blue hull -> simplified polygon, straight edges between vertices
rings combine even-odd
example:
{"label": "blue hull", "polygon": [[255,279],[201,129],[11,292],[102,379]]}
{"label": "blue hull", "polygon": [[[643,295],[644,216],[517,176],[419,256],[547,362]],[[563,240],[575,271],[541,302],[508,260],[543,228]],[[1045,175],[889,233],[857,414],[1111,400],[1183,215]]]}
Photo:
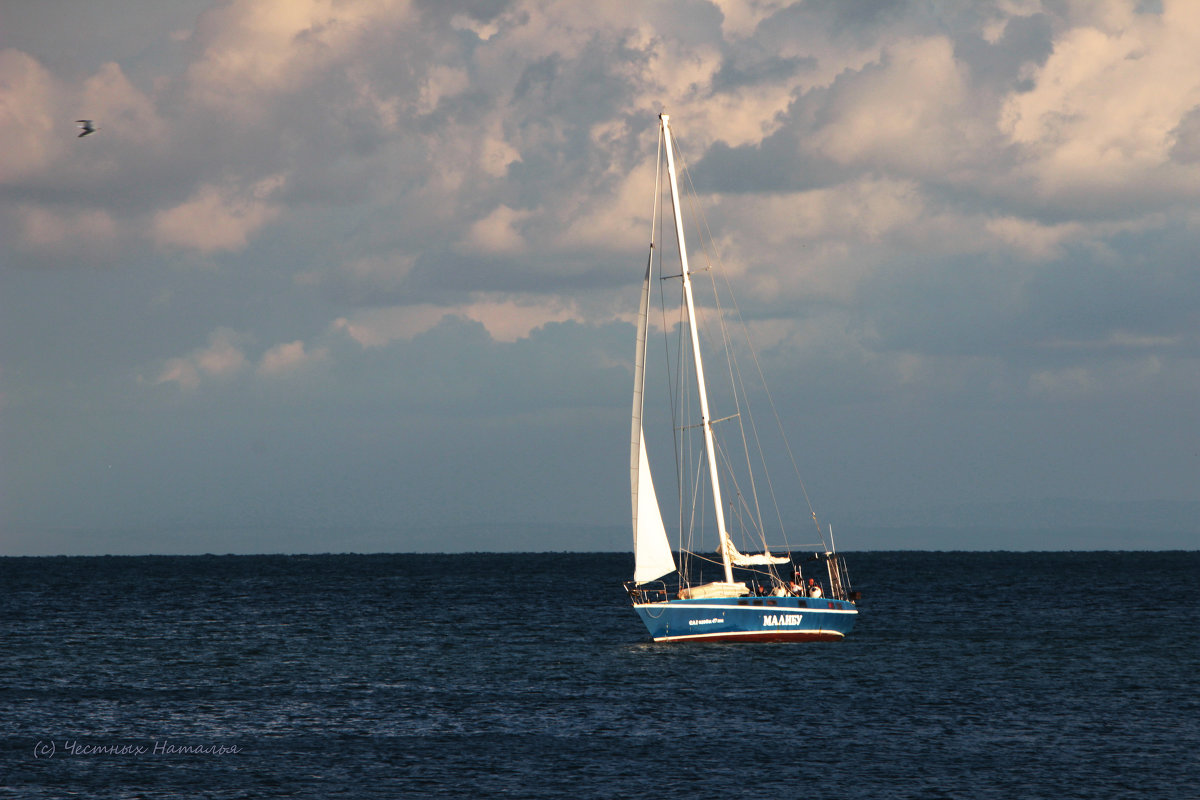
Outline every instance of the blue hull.
{"label": "blue hull", "polygon": [[858,612],[853,603],[823,598],[786,597],[742,597],[689,599],[647,603],[635,603],[634,607],[655,641],[833,641],[842,639],[853,628]]}

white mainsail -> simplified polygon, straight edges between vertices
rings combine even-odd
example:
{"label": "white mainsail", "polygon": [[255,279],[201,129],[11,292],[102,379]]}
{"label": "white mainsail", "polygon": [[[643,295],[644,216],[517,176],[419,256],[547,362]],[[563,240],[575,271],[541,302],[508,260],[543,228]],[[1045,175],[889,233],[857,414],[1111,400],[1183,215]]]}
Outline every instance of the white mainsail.
{"label": "white mainsail", "polygon": [[632,523],[635,559],[634,581],[638,584],[654,580],[675,570],[676,566],[661,514],[648,461],[642,424],[645,360],[651,267],[648,262],[639,309],[632,416],[631,451],[631,479]]}

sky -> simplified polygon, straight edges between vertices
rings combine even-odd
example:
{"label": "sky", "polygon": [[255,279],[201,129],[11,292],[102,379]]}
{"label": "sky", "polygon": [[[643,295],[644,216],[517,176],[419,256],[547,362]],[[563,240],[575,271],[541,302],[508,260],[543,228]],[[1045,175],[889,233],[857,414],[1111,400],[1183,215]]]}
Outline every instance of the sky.
{"label": "sky", "polygon": [[[1125,548],[1197,545],[1200,482],[1200,4],[1178,0],[995,0],[978,3],[690,0],[578,2],[543,0],[55,0],[0,3],[0,555],[459,550],[622,550],[629,546],[628,434],[635,314],[649,231],[659,111],[668,110],[715,239],[738,280],[738,301],[759,334],[762,359],[812,501],[845,548],[942,546],[924,526],[959,528],[959,547],[1005,547],[984,528],[1050,525],[1136,528]],[[97,132],[79,139],[76,119],[94,119]]]}

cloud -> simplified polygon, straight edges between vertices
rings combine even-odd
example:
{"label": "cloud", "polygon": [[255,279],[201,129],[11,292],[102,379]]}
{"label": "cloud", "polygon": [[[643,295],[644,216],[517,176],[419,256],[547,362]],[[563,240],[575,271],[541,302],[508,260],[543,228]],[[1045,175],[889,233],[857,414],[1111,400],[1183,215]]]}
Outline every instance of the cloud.
{"label": "cloud", "polygon": [[717,141],[732,147],[757,144],[779,127],[781,114],[786,110],[800,81],[799,75],[789,71],[775,81],[739,84],[723,87],[719,85],[726,62],[718,42],[691,43],[671,37],[648,36],[636,45],[642,49],[645,66],[634,74],[631,81],[636,87],[635,107],[656,111],[667,110],[679,127],[677,133],[687,145],[685,151],[697,156]]}
{"label": "cloud", "polygon": [[751,35],[760,23],[781,9],[796,4],[794,0],[713,0],[714,4],[720,8],[723,17],[722,28],[726,35],[732,37],[745,37]]}
{"label": "cloud", "polygon": [[1098,389],[1106,386],[1116,393],[1139,397],[1148,392],[1160,392],[1166,390],[1170,382],[1170,371],[1158,351],[1159,344],[1151,344],[1140,337],[1134,337],[1137,341],[1125,341],[1128,337],[1118,335],[1103,344],[1099,356],[1084,363],[1036,370],[1029,376],[1028,389],[1029,395],[1055,401],[1078,402],[1091,402],[1096,398]]}
{"label": "cloud", "polygon": [[497,21],[482,22],[467,14],[456,14],[450,19],[450,24],[453,29],[470,31],[483,41],[489,40],[499,32],[500,27]]}
{"label": "cloud", "polygon": [[1065,253],[1063,246],[1070,241],[1080,238],[1086,230],[1085,226],[1078,222],[1045,225],[1035,221],[1009,217],[1003,217],[990,220],[986,223],[987,231],[1025,258],[1044,261],[1063,257]]}
{"label": "cloud", "polygon": [[739,296],[777,308],[816,298],[841,302],[852,301],[863,284],[887,269],[899,255],[911,252],[977,250],[979,245],[969,243],[971,220],[960,215],[940,215],[917,181],[862,177],[858,180],[820,189],[754,195],[736,194],[715,196],[712,208],[705,211],[715,229],[716,250],[726,272],[739,282]]}
{"label": "cloud", "polygon": [[[152,386],[173,383],[185,390],[195,390],[207,379],[227,381],[247,371],[252,364],[244,349],[248,336],[226,328],[220,328],[210,334],[208,344],[185,355],[167,359],[153,381]],[[309,349],[301,339],[272,346],[264,352],[253,372],[259,378],[279,378],[329,360],[330,354],[328,347]]]}
{"label": "cloud", "polygon": [[968,76],[955,56],[952,42],[941,36],[901,40],[886,47],[879,63],[837,78],[821,111],[822,121],[815,130],[814,148],[837,163],[885,167],[898,174],[932,175],[957,166],[976,153],[976,146],[987,137],[982,125],[967,112],[971,106]]}
{"label": "cloud", "polygon": [[253,0],[236,0],[210,9],[201,16],[193,34],[193,44],[200,49],[200,55],[188,68],[187,77],[190,94],[202,105],[247,118],[258,118],[271,107],[262,102],[295,93],[332,66],[353,59],[360,41],[379,26],[396,26],[407,18],[409,3],[405,0],[349,0],[340,3],[329,0],[296,0],[284,3],[264,3]]}
{"label": "cloud", "polygon": [[580,248],[603,249],[616,248],[633,251],[649,244],[649,218],[655,182],[654,164],[647,159],[606,182],[593,182],[594,191],[581,197],[574,204],[561,204],[546,209],[545,213],[556,218],[554,227],[557,231],[552,241],[554,248],[564,251]]}
{"label": "cloud", "polygon": [[[119,65],[110,61],[76,84],[56,76],[31,55],[12,49],[0,50],[0,138],[6,143],[0,156],[0,186],[7,184],[38,189],[59,199],[68,187],[80,194],[70,200],[99,201],[97,190],[110,185],[125,167],[125,159],[153,160],[167,142],[168,125],[156,108],[155,100],[132,84]],[[80,141],[75,119],[94,119],[98,132]]]}
{"label": "cloud", "polygon": [[311,351],[307,351],[303,342],[299,340],[274,346],[265,352],[256,371],[261,376],[278,376],[290,373],[316,363],[326,360],[330,354],[327,348],[320,348]]}
{"label": "cloud", "polygon": [[342,317],[334,321],[331,329],[346,334],[364,348],[380,347],[398,339],[410,339],[436,325],[446,314],[445,309],[429,306],[407,306],[395,308],[369,310],[356,313],[353,319]]}
{"label": "cloud", "polygon": [[88,254],[94,258],[110,251],[118,236],[119,230],[118,222],[106,211],[99,209],[67,209],[59,210],[38,206],[23,206],[20,211],[22,245],[32,251],[61,256],[71,256]]}
{"label": "cloud", "polygon": [[[1000,112],[999,127],[1022,152],[1028,173],[1041,196],[1077,202],[1095,202],[1089,195],[1098,194],[1112,202],[1128,196],[1130,187],[1155,183],[1170,190],[1185,187],[1194,194],[1200,187],[1200,170],[1166,171],[1180,125],[1200,101],[1200,9],[1193,3],[1166,0],[1162,14],[1134,12],[1131,3],[1112,3],[1093,9],[1096,15],[1085,24],[1065,31],[1056,39],[1051,57],[1027,76],[1032,88],[1009,95]],[[1135,191],[1141,199],[1147,194],[1140,189]]]}
{"label": "cloud", "polygon": [[61,140],[53,135],[56,128],[66,127],[57,119],[55,98],[59,91],[56,80],[37,60],[25,53],[12,49],[0,50],[0,139],[4,144],[0,149],[0,186],[37,175],[49,165],[61,147]]}
{"label": "cloud", "polygon": [[507,140],[504,135],[501,120],[498,115],[492,122],[489,130],[482,142],[480,149],[480,167],[488,175],[494,178],[501,178],[505,176],[510,166],[521,161],[520,154]]}
{"label": "cloud", "polygon": [[229,329],[221,328],[210,334],[208,345],[183,356],[168,359],[154,381],[154,385],[173,383],[186,390],[196,389],[204,378],[228,379],[242,372],[248,365],[248,361],[239,344],[244,337]]}
{"label": "cloud", "polygon": [[283,175],[275,175],[245,187],[232,182],[221,185],[204,185],[187,201],[173,208],[159,212],[153,217],[153,239],[161,246],[195,250],[205,253],[224,251],[237,251],[245,248],[251,235],[276,218],[281,212],[281,208],[269,201],[284,183]]}
{"label": "cloud", "polygon": [[167,124],[160,115],[153,99],[138,89],[131,83],[118,64],[110,62],[103,65],[98,72],[86,79],[83,85],[79,112],[82,117],[94,119],[104,137],[119,139],[123,145],[140,147],[163,147],[168,131]]}
{"label": "cloud", "polygon": [[579,309],[555,299],[528,298],[524,299],[504,299],[480,295],[475,301],[449,306],[438,306],[427,304],[363,310],[350,317],[340,318],[333,323],[333,329],[346,334],[364,347],[380,347],[398,340],[410,340],[432,329],[448,316],[480,323],[495,341],[512,342],[529,337],[531,333],[551,323],[582,319]]}
{"label": "cloud", "polygon": [[422,115],[432,113],[444,99],[459,95],[470,87],[470,76],[465,69],[436,64],[429,70],[421,87],[415,110],[417,114]]}
{"label": "cloud", "polygon": [[514,209],[502,204],[485,217],[472,224],[468,230],[461,248],[466,252],[486,254],[510,254],[522,252],[526,247],[525,239],[519,229],[520,224],[532,216],[532,211]]}

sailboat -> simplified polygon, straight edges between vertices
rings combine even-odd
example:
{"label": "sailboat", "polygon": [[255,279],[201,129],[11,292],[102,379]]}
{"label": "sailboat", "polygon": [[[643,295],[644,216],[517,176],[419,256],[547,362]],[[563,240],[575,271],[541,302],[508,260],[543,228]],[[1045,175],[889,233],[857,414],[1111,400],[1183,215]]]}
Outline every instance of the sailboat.
{"label": "sailboat", "polygon": [[[738,387],[741,371],[730,366],[730,414],[715,419],[711,410],[681,205],[675,148],[668,113],[659,115],[659,154],[650,249],[642,286],[635,353],[630,462],[632,517],[635,562],[633,579],[624,585],[633,606],[654,641],[830,641],[843,639],[856,622],[858,593],[851,591],[844,559],[835,552],[831,527],[828,548],[815,512],[811,515],[821,543],[798,559],[789,544],[785,553],[774,552],[767,542],[759,492],[755,489],[750,441],[762,442],[748,421],[749,395]],[[677,477],[679,548],[672,548],[653,479],[644,422],[648,422],[645,403],[651,296],[664,296],[662,330],[669,341],[674,330],[677,349],[672,387],[672,429]],[[657,256],[656,240],[666,208],[662,183],[664,154],[679,265],[667,268]],[[679,288],[677,323],[667,322],[666,286]],[[717,432],[722,425],[741,433],[741,446],[719,446]],[[741,552],[729,524],[736,522],[738,528],[761,552]],[[714,300],[720,340],[726,346],[730,341],[721,305]],[[709,518],[715,526],[716,553],[704,546]],[[728,520],[722,492],[722,472],[731,486]],[[732,463],[744,451],[746,469],[741,477],[736,476]],[[672,365],[668,345],[667,370]],[[711,262],[702,271],[712,274]]]}

